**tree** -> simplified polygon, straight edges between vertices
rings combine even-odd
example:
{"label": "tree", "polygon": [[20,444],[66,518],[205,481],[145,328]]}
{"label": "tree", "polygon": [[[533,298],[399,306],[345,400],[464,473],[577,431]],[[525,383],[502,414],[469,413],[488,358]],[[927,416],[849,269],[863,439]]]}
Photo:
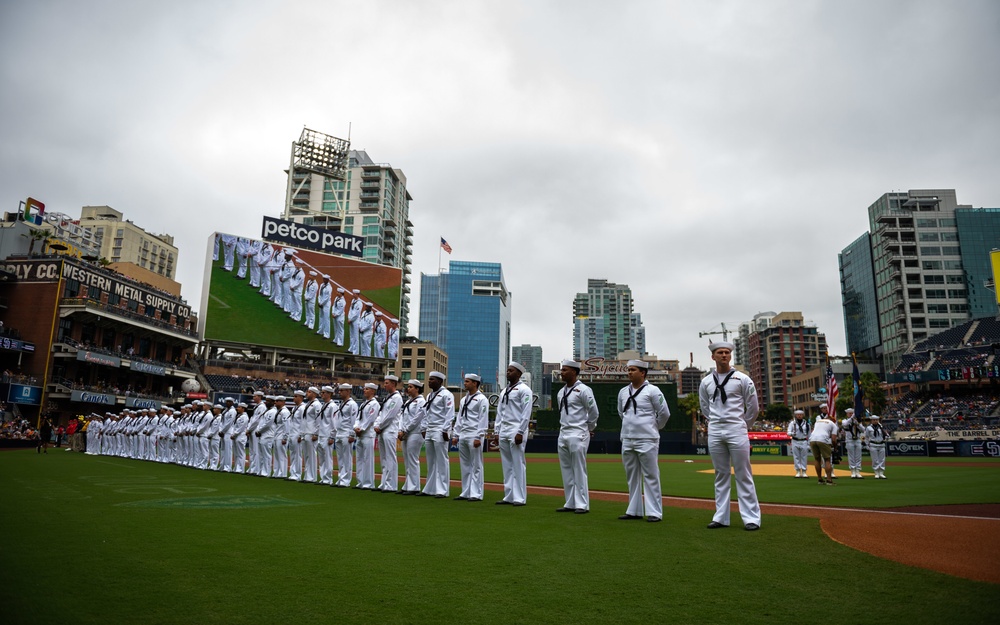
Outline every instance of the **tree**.
{"label": "tree", "polygon": [[881,415],[885,408],[887,403],[885,393],[881,382],[876,374],[872,372],[863,372],[861,375],[861,386],[863,390],[868,409],[875,414]]}
{"label": "tree", "polygon": [[29,251],[28,252],[29,256],[33,254],[36,241],[40,241],[43,242],[42,250],[44,251],[44,245],[50,238],[49,230],[29,228],[29,233],[20,235],[30,239]]}
{"label": "tree", "polygon": [[775,403],[767,406],[764,412],[764,417],[773,423],[785,423],[791,420],[793,416],[791,409],[787,405]]}

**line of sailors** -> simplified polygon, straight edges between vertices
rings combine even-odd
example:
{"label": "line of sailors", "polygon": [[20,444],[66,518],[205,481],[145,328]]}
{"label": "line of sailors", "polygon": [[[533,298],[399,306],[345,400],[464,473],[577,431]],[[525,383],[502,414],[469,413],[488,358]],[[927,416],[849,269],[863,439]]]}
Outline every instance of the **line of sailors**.
{"label": "line of sailors", "polygon": [[[886,479],[885,472],[886,444],[890,434],[882,425],[879,415],[868,413],[862,418],[856,417],[854,408],[846,408],[845,417],[838,423],[829,417],[827,404],[821,404],[817,420],[833,421],[838,441],[843,441],[848,455],[848,467],[851,473],[851,479],[863,479],[862,470],[862,450],[863,446],[869,449],[875,479]],[[792,440],[791,447],[796,478],[807,478],[809,443],[816,439],[817,434],[810,422],[804,418],[804,410],[794,410],[794,417],[786,430]],[[824,440],[827,444],[831,444],[833,440]]]}
{"label": "line of sailors", "polygon": [[[326,339],[331,339],[331,318],[333,322],[333,342],[340,346],[345,346],[345,320],[348,324],[349,337],[348,352],[357,355],[396,360],[399,343],[399,320],[374,309],[374,303],[361,299],[360,290],[354,289],[349,295],[343,287],[333,288],[329,275],[310,270],[306,279],[306,268],[295,260],[297,250],[290,248],[280,248],[259,240],[253,240],[220,233],[215,246],[214,260],[218,260],[220,243],[223,254],[223,270],[232,272],[237,262],[236,278],[245,279],[249,272],[249,285],[284,311],[293,321],[300,322]],[[317,307],[319,312],[317,325]]]}
{"label": "line of sailors", "polygon": [[[450,490],[449,444],[458,445],[462,477],[460,500],[482,501],[484,487],[483,458],[489,414],[489,400],[479,389],[482,380],[475,373],[464,376],[466,392],[456,411],[453,394],[444,387],[445,375],[436,371],[429,374],[430,393],[423,397],[423,382],[411,378],[400,393],[396,375],[385,376],[383,387],[388,394],[381,402],[376,397],[378,384],[365,384],[360,402],[352,396],[353,386],[348,384],[296,391],[291,398],[255,393],[252,406],[226,398],[222,404],[194,401],[178,410],[165,407],[158,410],[129,410],[92,417],[88,429],[88,453],[178,464],[195,468],[317,483],[342,488],[353,486],[357,488],[408,495],[448,497]],[[402,444],[405,480],[401,487],[398,482],[397,440]],[[420,450],[426,445],[427,482],[420,488]],[[381,482],[375,486],[375,440],[380,441]]]}

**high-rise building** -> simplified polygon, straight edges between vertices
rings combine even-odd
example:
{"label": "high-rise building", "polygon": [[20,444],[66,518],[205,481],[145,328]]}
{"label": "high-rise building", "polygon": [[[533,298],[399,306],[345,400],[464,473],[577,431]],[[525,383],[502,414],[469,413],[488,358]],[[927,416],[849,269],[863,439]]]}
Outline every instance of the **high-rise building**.
{"label": "high-rise building", "polygon": [[430,372],[437,371],[447,374],[448,370],[448,356],[443,350],[433,343],[412,337],[402,337],[394,372],[400,379],[401,384],[411,379],[416,379],[426,383]]}
{"label": "high-rise building", "polygon": [[944,330],[959,325],[977,316],[996,315],[996,308],[988,306],[984,284],[989,271],[988,252],[996,244],[1000,223],[1000,212],[995,209],[977,209],[957,204],[955,189],[937,189],[886,193],[868,207],[872,278],[867,277],[863,235],[840,254],[842,293],[848,346],[851,351],[882,359],[884,370],[893,369],[912,345]]}
{"label": "high-rise building", "polygon": [[542,392],[543,365],[542,354],[542,347],[525,344],[512,347],[512,359],[525,367],[526,373],[530,373],[530,388],[534,394],[541,396]]}
{"label": "high-rise building", "polygon": [[735,347],[733,358],[734,365],[740,365],[749,370],[750,357],[749,346],[749,338],[752,333],[761,331],[769,327],[771,320],[778,314],[773,311],[757,313],[752,320],[739,324],[737,332],[733,342]]}
{"label": "high-rise building", "polygon": [[825,335],[819,332],[815,326],[807,325],[801,312],[782,312],[764,322],[760,314],[754,318],[758,329],[748,335],[748,347],[749,361],[746,365],[748,373],[756,384],[762,407],[773,403],[786,404],[792,401],[790,384],[792,377],[826,361],[827,345]]}
{"label": "high-rise building", "polygon": [[579,360],[595,357],[614,358],[618,353],[628,350],[634,350],[642,354],[646,353],[645,334],[640,315],[634,312],[634,303],[630,288],[626,285],[613,284],[601,279],[589,279],[586,293],[577,293],[573,305],[574,326],[573,339],[574,359]]}
{"label": "high-rise building", "polygon": [[449,270],[438,275],[421,274],[419,337],[440,346],[448,355],[448,386],[460,386],[465,373],[475,373],[481,376],[485,391],[505,385],[505,374],[511,351],[510,340],[511,294],[505,286],[501,265],[497,263],[450,261]]}
{"label": "high-rise building", "polygon": [[330,175],[324,175],[308,168],[289,167],[288,201],[282,218],[304,224],[332,229],[366,238],[362,260],[379,264],[400,268],[403,274],[400,320],[401,334],[407,335],[410,300],[413,225],[409,218],[409,205],[412,198],[407,189],[407,179],[402,171],[386,163],[376,163],[364,150],[350,150],[347,167],[342,180]]}

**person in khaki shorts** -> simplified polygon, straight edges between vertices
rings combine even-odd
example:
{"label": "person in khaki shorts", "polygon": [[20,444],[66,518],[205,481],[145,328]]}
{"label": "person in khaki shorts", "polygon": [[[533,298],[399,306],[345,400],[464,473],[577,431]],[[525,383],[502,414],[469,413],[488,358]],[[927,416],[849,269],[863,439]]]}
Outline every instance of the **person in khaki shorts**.
{"label": "person in khaki shorts", "polygon": [[[837,424],[823,413],[817,419],[809,438],[810,448],[814,458],[817,475],[820,484],[833,485],[833,469],[831,460],[833,447],[837,442]],[[823,473],[824,466],[826,471],[826,480],[824,480]]]}

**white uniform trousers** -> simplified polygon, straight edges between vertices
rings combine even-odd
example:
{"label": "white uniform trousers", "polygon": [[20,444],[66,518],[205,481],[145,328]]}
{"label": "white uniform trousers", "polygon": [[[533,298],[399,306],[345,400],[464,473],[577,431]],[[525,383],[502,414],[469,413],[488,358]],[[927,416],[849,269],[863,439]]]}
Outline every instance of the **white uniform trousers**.
{"label": "white uniform trousers", "polygon": [[408,434],[403,440],[402,444],[404,461],[405,479],[402,489],[405,492],[420,492],[420,453],[424,443],[424,438],[417,432]]}
{"label": "white uniform trousers", "polygon": [[[330,338],[330,307],[319,306],[319,316],[317,332],[326,339]],[[342,337],[343,331],[341,326],[341,346],[342,344]]]}
{"label": "white uniform trousers", "polygon": [[352,480],[352,444],[348,436],[344,436],[336,438],[336,450],[338,466],[338,475],[336,485],[343,487],[350,487]]}
{"label": "white uniform trousers", "polygon": [[316,477],[317,465],[316,459],[317,448],[319,441],[312,441],[313,434],[303,434],[300,452],[303,464],[302,481],[311,482],[317,481]]}
{"label": "white uniform trousers", "polygon": [[310,301],[305,301],[305,309],[306,317],[304,325],[311,330],[315,329],[316,318],[315,311],[316,309],[314,300]]}
{"label": "white uniform trousers", "polygon": [[499,442],[503,473],[504,495],[502,500],[512,503],[526,503],[526,471],[525,450],[526,440],[523,439],[521,444],[516,444],[512,438],[502,438]]}
{"label": "white uniform trousers", "polygon": [[845,444],[847,452],[849,469],[854,473],[861,473],[862,455],[862,445],[859,439],[845,441]]}
{"label": "white uniform trousers", "polygon": [[209,446],[210,452],[208,468],[212,470],[219,470],[221,451],[221,440],[219,435],[213,435],[209,440]]}
{"label": "white uniform trousers", "polygon": [[243,474],[246,469],[246,446],[247,438],[245,435],[239,436],[232,440],[233,460],[233,471],[236,473]]}
{"label": "white uniform trousers", "polygon": [[258,474],[260,461],[259,456],[259,437],[254,433],[248,435],[248,446],[249,466],[247,472],[251,474]]}
{"label": "white uniform trousers", "polygon": [[238,269],[237,273],[237,277],[241,279],[246,278],[247,268],[247,263],[248,261],[246,255],[240,254],[237,258]]}
{"label": "white uniform trousers", "polygon": [[207,437],[199,436],[198,439],[198,456],[196,462],[196,467],[204,470],[209,468],[211,442]]}
{"label": "white uniform trousers", "polygon": [[482,441],[480,447],[474,447],[475,437],[460,437],[458,443],[462,488],[459,496],[479,501],[483,498],[484,486],[483,450]]}
{"label": "white uniform trousers", "polygon": [[380,490],[387,491],[395,491],[399,489],[398,476],[398,467],[397,446],[398,428],[389,428],[382,431],[379,436],[381,481],[379,487]]}
{"label": "white uniform trousers", "polygon": [[372,435],[359,437],[356,442],[356,461],[357,487],[364,489],[374,489],[374,447],[375,441],[374,432]]}
{"label": "white uniform trousers", "polygon": [[349,333],[349,346],[348,351],[353,354],[358,355],[360,348],[360,341],[359,336],[358,321],[351,323]]}
{"label": "white uniform trousers", "polygon": [[280,478],[288,478],[288,444],[286,439],[275,437],[273,451],[273,460],[274,464],[273,473],[273,477]]}
{"label": "white uniform trousers", "polygon": [[[333,460],[332,455],[335,449],[335,444],[332,438],[321,438],[316,445],[316,453],[318,457],[318,473],[317,482],[328,485],[333,485]],[[348,463],[348,471],[350,471],[350,463]]]}
{"label": "white uniform trousers", "polygon": [[297,437],[293,438],[289,438],[287,443],[289,459],[288,477],[293,480],[300,481],[302,474],[302,460],[301,449],[305,442],[299,443]]}
{"label": "white uniform trousers", "polygon": [[220,458],[220,470],[226,472],[232,472],[233,447],[233,441],[229,435],[223,434],[221,439]]}
{"label": "white uniform trousers", "polygon": [[274,437],[260,437],[258,442],[259,446],[259,458],[257,474],[264,477],[270,477],[272,468],[273,448]]}
{"label": "white uniform trousers", "polygon": [[808,473],[808,466],[809,444],[807,440],[792,440],[791,447],[795,472],[804,472]]}
{"label": "white uniform trousers", "polygon": [[629,494],[628,506],[626,511],[628,515],[662,518],[662,498],[658,458],[659,439],[633,439],[627,438],[622,440],[622,459],[625,470]]}
{"label": "white uniform trousers", "polygon": [[[334,332],[334,341],[338,346],[343,346],[344,342],[344,326],[345,316],[341,315],[338,317],[333,318]],[[329,336],[329,322],[327,322],[327,326],[325,327],[324,336],[328,338]],[[321,322],[321,330],[324,329],[322,320]]]}
{"label": "white uniform trousers", "polygon": [[451,440],[444,440],[440,430],[427,430],[425,440],[425,447],[427,462],[427,477],[423,492],[428,495],[448,495],[450,491],[450,470],[448,453]]}
{"label": "white uniform trousers", "polygon": [[289,293],[290,300],[289,311],[291,317],[294,321],[298,322],[302,320],[303,304],[301,288],[296,290],[290,290]]}
{"label": "white uniform trousers", "polygon": [[587,464],[587,453],[590,441],[590,434],[572,433],[560,433],[557,443],[557,450],[564,487],[565,501],[564,508],[589,510],[589,494]]}
{"label": "white uniform trousers", "polygon": [[360,355],[370,357],[372,354],[372,344],[373,332],[370,331],[360,333]]}
{"label": "white uniform trousers", "polygon": [[752,523],[760,525],[761,515],[750,463],[750,446],[746,428],[737,428],[730,431],[716,426],[709,429],[708,449],[715,469],[715,492],[716,512],[712,520],[727,526],[730,522],[731,465],[736,483],[740,515],[744,524]]}
{"label": "white uniform trousers", "polygon": [[871,443],[869,446],[873,472],[877,475],[883,473],[885,468],[886,448],[884,443]]}

